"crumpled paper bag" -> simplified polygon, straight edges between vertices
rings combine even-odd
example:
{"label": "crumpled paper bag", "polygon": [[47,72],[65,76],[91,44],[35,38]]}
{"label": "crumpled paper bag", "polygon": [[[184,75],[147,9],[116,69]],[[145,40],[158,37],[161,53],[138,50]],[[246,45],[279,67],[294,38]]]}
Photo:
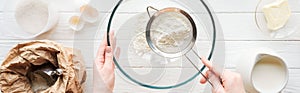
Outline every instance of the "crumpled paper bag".
{"label": "crumpled paper bag", "polygon": [[52,41],[44,40],[40,40],[38,41],[34,41],[22,43],[17,45],[9,51],[8,55],[4,60],[1,66],[0,71],[0,88],[3,93],[16,93],[14,92],[23,93],[33,93],[32,86],[31,88],[30,82],[26,74],[28,74],[30,68],[34,65],[41,65],[49,62],[56,67],[60,68],[63,72],[61,76],[59,76],[54,84],[46,89],[38,92],[43,93],[82,93],[84,89],[86,78],[86,72],[82,56],[81,56],[80,52],[71,48],[65,47],[60,44],[56,43]]}

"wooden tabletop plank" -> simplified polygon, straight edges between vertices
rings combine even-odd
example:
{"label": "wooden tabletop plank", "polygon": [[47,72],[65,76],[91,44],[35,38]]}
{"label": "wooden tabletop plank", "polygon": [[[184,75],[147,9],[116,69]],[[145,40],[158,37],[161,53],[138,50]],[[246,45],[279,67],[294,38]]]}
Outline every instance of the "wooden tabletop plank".
{"label": "wooden tabletop plank", "polygon": [[[208,2],[215,12],[227,12],[236,13],[251,12],[255,12],[255,9],[259,0],[249,0],[245,1],[237,0],[205,0],[208,1]],[[100,12],[106,12],[111,11],[111,8],[116,4],[118,0],[76,0],[53,0],[50,2],[53,2],[57,7],[60,11],[78,11],[79,7],[84,4],[89,3],[93,6],[97,8]],[[289,3],[293,12],[300,12],[300,1],[298,0],[289,0]],[[17,0],[0,0],[0,2],[7,2],[6,5],[13,5],[19,1]],[[69,5],[64,5],[67,3]],[[87,2],[87,1],[91,1],[92,2]],[[0,10],[1,12],[1,8],[0,6]]]}
{"label": "wooden tabletop plank", "polygon": [[[294,27],[298,27],[293,34],[285,38],[280,38],[276,39],[269,36],[271,34],[263,33],[256,26],[253,13],[220,13],[222,14],[217,14],[218,19],[222,29],[225,40],[246,40],[244,41],[251,40],[258,40],[256,41],[263,40],[300,40],[300,27],[296,26]],[[62,40],[70,40],[74,39],[91,40],[96,38],[102,36],[104,32],[106,32],[107,25],[107,21],[102,20],[95,23],[89,23],[85,24],[85,26],[82,31],[75,31],[70,28],[69,22],[69,18],[72,16],[77,15],[76,11],[75,13],[60,13],[60,17],[57,26],[45,34],[41,35],[34,39],[41,39]],[[10,32],[4,32],[6,31],[13,30],[10,28],[0,28],[0,34],[9,35],[0,37],[1,40],[5,40],[18,39],[17,37],[11,37]],[[13,17],[8,17],[12,19],[6,19],[6,13],[5,15],[0,13],[0,19],[2,18],[4,20],[0,20],[0,26],[2,21],[2,26],[5,26],[9,24],[3,24],[8,20],[14,20]],[[296,16],[299,20],[300,18],[300,13],[294,13],[293,16]],[[126,16],[132,16],[133,14],[123,14],[119,17]],[[118,21],[119,22],[123,21],[124,23],[126,20],[126,18],[123,19]],[[101,16],[109,16],[106,14],[101,14]],[[113,29],[112,27],[112,30],[117,30],[117,28]],[[4,33],[8,33],[9,34],[4,34]]]}
{"label": "wooden tabletop plank", "polygon": [[[221,12],[230,13],[241,13],[250,12],[254,13],[255,11],[255,9],[260,0],[249,0],[245,1],[237,0],[206,0],[215,12],[223,13]],[[289,3],[293,12],[300,12],[300,1],[298,0],[289,0]],[[107,4],[103,10],[99,10],[102,12],[106,12],[111,11],[109,7],[114,7],[115,4],[117,0],[113,0],[109,2],[102,0],[103,1]]]}
{"label": "wooden tabletop plank", "polygon": [[[158,93],[156,92],[163,93],[167,93],[171,90],[155,90],[142,87],[135,84],[129,81],[125,77],[125,81],[123,78],[122,74],[118,73],[118,70],[116,74],[116,79],[115,92],[131,92],[135,91],[140,92],[151,92]],[[300,81],[299,83],[300,73],[298,73],[300,70],[300,69],[289,69],[289,80],[287,85],[284,89],[283,92],[288,93],[293,93],[297,91],[300,91],[299,87]],[[204,90],[206,86],[204,85],[199,84],[199,79],[200,81],[201,76],[199,76],[192,82],[187,85],[187,86],[194,87],[191,89],[187,88],[183,89],[185,88],[174,89],[177,91],[187,91],[195,93],[195,92],[199,93],[203,93],[203,89]],[[168,80],[175,80],[179,77],[173,77]],[[180,71],[179,69],[169,69],[175,72],[179,70]],[[140,70],[142,69],[137,69]],[[177,73],[172,73],[175,74]],[[231,70],[230,68],[229,70]],[[172,76],[171,74],[170,76]],[[147,78],[146,76],[145,78]],[[208,84],[207,86],[209,86]],[[204,93],[206,93],[205,91]]]}
{"label": "wooden tabletop plank", "polygon": [[[255,9],[260,0],[245,0],[247,1],[243,0],[244,1],[238,0],[207,0],[212,7],[216,12],[241,12],[239,13],[246,12],[255,12]],[[298,0],[288,0],[290,5],[293,12],[300,12],[300,1]]]}
{"label": "wooden tabletop plank", "polygon": [[[283,57],[282,58],[286,61],[286,62],[289,68],[299,68],[300,70],[300,64],[298,61],[300,60],[299,55],[300,57],[300,41],[225,41],[225,59],[226,67],[229,68],[234,68],[239,60],[236,58],[238,58],[249,49],[264,48],[269,48],[273,50]],[[87,67],[93,67],[93,65],[91,64],[94,60],[94,55],[96,52],[101,41],[77,40],[79,41],[58,40],[56,41],[65,45],[69,47],[73,47],[77,49],[81,49],[82,55],[83,55],[86,62]],[[29,40],[17,40],[19,41],[13,40],[0,40],[0,51],[2,51],[0,54],[0,59],[4,59],[4,58],[11,47],[15,46],[18,42],[19,43]],[[168,67],[172,68],[185,67],[180,63],[173,63],[175,62],[168,64],[167,68]],[[132,65],[127,65],[125,66],[134,67],[142,67],[134,64],[140,64],[138,63],[134,63],[133,61]],[[199,46],[197,47],[200,49],[205,49],[205,47]],[[120,60],[126,60],[128,59],[123,59],[124,56],[123,56],[121,56]],[[125,46],[127,45],[120,45],[123,46],[122,49],[127,49]],[[197,45],[202,45],[206,43],[200,43]],[[127,55],[126,52],[122,52],[120,53],[125,53],[124,55]],[[120,50],[122,51],[128,51],[126,50]],[[193,66],[189,66],[187,67],[191,67]],[[201,55],[204,56],[206,55]]]}

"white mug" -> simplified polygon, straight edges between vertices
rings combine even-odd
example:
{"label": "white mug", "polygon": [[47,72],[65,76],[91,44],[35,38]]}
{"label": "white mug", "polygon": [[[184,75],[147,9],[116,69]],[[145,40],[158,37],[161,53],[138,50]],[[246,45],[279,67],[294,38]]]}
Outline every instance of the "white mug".
{"label": "white mug", "polygon": [[246,50],[248,51],[242,54],[239,61],[237,64],[236,71],[240,73],[242,77],[245,88],[247,92],[252,93],[277,93],[282,91],[286,85],[288,81],[288,70],[287,66],[281,56],[277,54],[270,49],[266,48],[259,48],[261,49]]}

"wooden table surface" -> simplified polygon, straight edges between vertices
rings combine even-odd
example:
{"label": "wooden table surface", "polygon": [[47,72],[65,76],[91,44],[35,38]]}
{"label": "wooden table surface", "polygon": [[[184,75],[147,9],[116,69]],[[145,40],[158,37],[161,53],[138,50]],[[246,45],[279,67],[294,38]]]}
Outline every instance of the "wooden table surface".
{"label": "wooden table surface", "polygon": [[[234,70],[238,61],[236,59],[240,54],[240,52],[246,49],[264,47],[271,48],[285,59],[289,70],[289,80],[287,85],[283,92],[290,93],[296,93],[300,91],[300,31],[297,31],[289,37],[281,39],[275,39],[261,33],[255,25],[254,16],[255,7],[259,0],[207,0],[216,13],[224,33],[225,43],[225,68],[227,69]],[[68,25],[68,21],[71,16],[78,14],[79,8],[81,5],[87,2],[87,0],[52,0],[59,11],[59,19],[58,23],[54,29],[33,39],[22,39],[13,37],[7,33],[12,30],[16,30],[16,28],[11,28],[7,27],[6,22],[8,20],[14,20],[14,16],[7,16],[7,13],[14,11],[12,6],[19,0],[0,0],[0,62],[4,59],[8,51],[15,45],[21,42],[32,40],[42,40],[44,39],[53,40],[68,46],[80,49],[83,54],[86,64],[88,75],[86,89],[86,93],[92,93],[93,73],[93,61],[95,52],[101,40],[95,38],[98,36],[102,36],[106,28],[98,28],[100,23],[102,23],[104,19],[109,13],[108,11],[113,7],[117,0],[91,0],[100,13],[101,20],[92,24],[86,24],[83,30],[77,32],[72,30]],[[119,73],[116,73],[116,80],[114,93],[123,93],[158,92],[158,93],[171,91],[169,90],[156,90],[144,88],[130,83],[120,77]],[[293,15],[300,17],[300,0],[289,0],[290,3],[293,9],[292,14]],[[178,90],[180,93],[185,92],[191,92],[196,93],[203,92],[204,85],[196,83],[193,88],[185,90],[186,89]],[[198,82],[200,77],[198,77],[194,82]],[[169,68],[177,70],[181,68]]]}

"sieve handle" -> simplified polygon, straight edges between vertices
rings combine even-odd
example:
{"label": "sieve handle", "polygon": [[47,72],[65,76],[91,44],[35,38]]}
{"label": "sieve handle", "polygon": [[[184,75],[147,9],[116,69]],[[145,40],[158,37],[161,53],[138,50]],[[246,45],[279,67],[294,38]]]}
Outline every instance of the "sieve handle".
{"label": "sieve handle", "polygon": [[150,12],[149,9],[153,9],[154,10],[159,11],[159,10],[151,6],[148,6],[147,9],[148,16],[151,18]]}
{"label": "sieve handle", "polygon": [[[214,87],[213,83],[208,79],[210,78],[205,77],[205,76],[201,71],[201,75],[213,86],[211,87]],[[200,71],[198,67],[185,55],[185,56],[190,62],[194,67],[195,68],[199,71]],[[201,60],[202,59],[197,53],[194,49],[191,49],[196,56]],[[221,84],[224,83],[220,80],[222,80],[220,76],[216,76],[219,82],[220,81],[219,83]],[[216,83],[215,81],[214,84]]]}
{"label": "sieve handle", "polygon": [[211,81],[201,72],[203,71],[200,71],[200,69],[192,62],[190,58],[185,55],[187,54],[183,55],[186,57],[193,66],[198,72],[200,72],[200,73],[206,80],[207,81],[211,84],[209,85],[212,85],[213,88],[213,85]]}

